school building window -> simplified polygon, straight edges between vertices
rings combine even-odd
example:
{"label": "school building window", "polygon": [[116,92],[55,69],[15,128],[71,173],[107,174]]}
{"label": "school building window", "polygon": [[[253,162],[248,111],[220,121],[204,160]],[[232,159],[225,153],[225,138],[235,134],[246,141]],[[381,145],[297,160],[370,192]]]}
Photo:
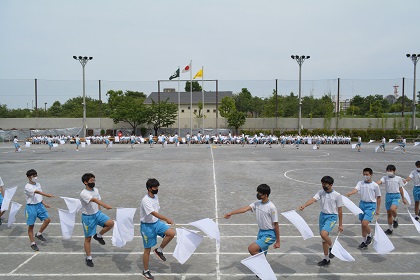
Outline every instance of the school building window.
{"label": "school building window", "polygon": [[198,110],[194,109],[194,113],[197,113],[197,111]]}
{"label": "school building window", "polygon": [[213,109],[213,113],[216,113],[216,109]]}
{"label": "school building window", "polygon": [[181,112],[184,113],[184,109],[182,109]]}
{"label": "school building window", "polygon": [[207,113],[210,113],[210,111],[211,110],[207,109]]}
{"label": "school building window", "polygon": [[191,109],[189,105],[188,108],[189,111]]}

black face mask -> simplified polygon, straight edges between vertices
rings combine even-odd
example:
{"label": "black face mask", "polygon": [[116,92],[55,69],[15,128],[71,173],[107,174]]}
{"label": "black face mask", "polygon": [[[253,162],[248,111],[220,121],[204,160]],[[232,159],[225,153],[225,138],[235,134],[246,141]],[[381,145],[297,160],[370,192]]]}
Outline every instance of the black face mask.
{"label": "black face mask", "polygon": [[158,194],[158,190],[151,190],[151,193],[155,195],[156,194]]}
{"label": "black face mask", "polygon": [[89,183],[87,184],[89,188],[94,188],[95,187],[95,183],[93,182],[94,183]]}
{"label": "black face mask", "polygon": [[258,200],[261,200],[261,196],[258,192],[256,196]]}
{"label": "black face mask", "polygon": [[329,186],[323,186],[324,191],[328,192],[327,191],[329,190]]}

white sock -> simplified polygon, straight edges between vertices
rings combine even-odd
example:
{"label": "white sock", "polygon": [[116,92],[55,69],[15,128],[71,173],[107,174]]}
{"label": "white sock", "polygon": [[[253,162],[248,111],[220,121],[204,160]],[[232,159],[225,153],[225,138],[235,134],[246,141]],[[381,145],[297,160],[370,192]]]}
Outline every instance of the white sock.
{"label": "white sock", "polygon": [[32,242],[31,245],[36,245],[36,243],[34,242]]}
{"label": "white sock", "polygon": [[367,241],[367,237],[363,237],[363,242],[366,242]]}
{"label": "white sock", "polygon": [[39,232],[35,235],[39,236],[42,235],[42,234],[43,233]]}
{"label": "white sock", "polygon": [[397,221],[399,219],[397,217],[393,217],[393,221]]}
{"label": "white sock", "polygon": [[390,224],[388,225],[390,230],[392,231],[393,230],[393,226],[394,225]]}
{"label": "white sock", "polygon": [[371,237],[371,233],[370,233],[366,236]]}
{"label": "white sock", "polygon": [[99,233],[97,233],[97,237],[100,238],[102,238],[102,235]]}
{"label": "white sock", "polygon": [[157,251],[161,253],[162,252],[162,248],[160,247],[156,249],[158,250]]}
{"label": "white sock", "polygon": [[87,258],[85,259],[92,260],[93,259],[92,256],[87,256]]}
{"label": "white sock", "polygon": [[149,270],[143,270],[144,274],[145,273],[149,272]]}
{"label": "white sock", "polygon": [[324,255],[324,259],[328,261],[330,260],[329,257],[329,255]]}

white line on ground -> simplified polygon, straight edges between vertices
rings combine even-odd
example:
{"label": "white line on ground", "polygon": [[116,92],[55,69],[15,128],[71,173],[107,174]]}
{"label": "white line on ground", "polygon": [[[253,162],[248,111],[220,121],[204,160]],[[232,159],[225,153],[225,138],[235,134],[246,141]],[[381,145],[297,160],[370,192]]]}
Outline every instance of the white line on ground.
{"label": "white line on ground", "polygon": [[[215,164],[213,152],[213,148],[210,148],[212,160],[213,174],[214,193],[215,205],[215,215],[216,219],[215,222],[217,226],[219,226],[218,221],[218,209],[217,190],[216,177]],[[217,280],[220,280],[220,249],[219,247],[220,245],[216,243],[216,270]]]}
{"label": "white line on ground", "polygon": [[24,265],[30,261],[36,256],[38,255],[36,254],[35,254],[28,259],[22,263],[15,269],[8,274],[12,274]]}

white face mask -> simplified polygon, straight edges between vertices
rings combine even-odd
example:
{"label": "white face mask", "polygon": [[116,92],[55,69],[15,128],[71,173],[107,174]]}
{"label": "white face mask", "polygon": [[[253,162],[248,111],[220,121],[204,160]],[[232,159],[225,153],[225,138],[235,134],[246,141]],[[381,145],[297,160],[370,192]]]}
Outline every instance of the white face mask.
{"label": "white face mask", "polygon": [[395,176],[394,172],[387,172],[387,176],[391,177],[391,178]]}
{"label": "white face mask", "polygon": [[365,181],[367,182],[371,180],[371,176],[365,176],[367,175],[363,176]]}
{"label": "white face mask", "polygon": [[32,180],[33,182],[37,182],[37,177],[33,177]]}

